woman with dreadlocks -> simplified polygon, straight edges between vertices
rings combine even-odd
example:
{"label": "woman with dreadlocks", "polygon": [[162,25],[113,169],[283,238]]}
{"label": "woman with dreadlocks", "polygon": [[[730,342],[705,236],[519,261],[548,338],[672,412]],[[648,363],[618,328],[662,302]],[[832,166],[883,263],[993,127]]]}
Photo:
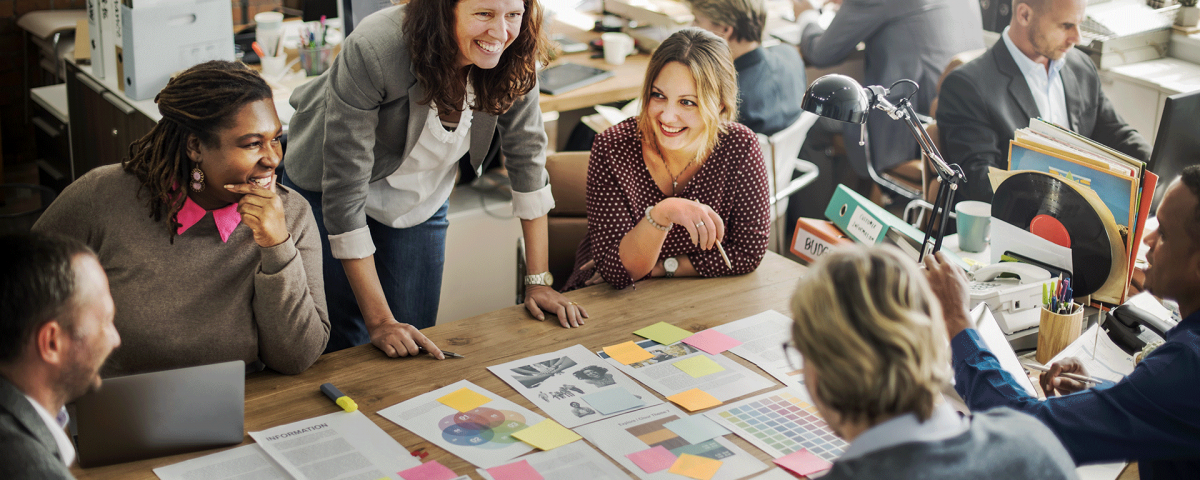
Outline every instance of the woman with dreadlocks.
{"label": "woman with dreadlocks", "polygon": [[85,242],[96,252],[107,273],[116,310],[115,323],[124,344],[111,355],[102,373],[111,376],[237,360],[245,360],[248,370],[266,367],[290,375],[307,369],[323,351],[330,333],[321,273],[321,249],[314,217],[305,199],[277,183],[274,172],[281,159],[281,128],[268,85],[254,72],[237,62],[211,61],[194,66],[171,80],[155,99],[163,118],[148,134],[130,145],[129,156],[122,164],[98,167],[72,183],[39,219],[33,230],[66,234]]}

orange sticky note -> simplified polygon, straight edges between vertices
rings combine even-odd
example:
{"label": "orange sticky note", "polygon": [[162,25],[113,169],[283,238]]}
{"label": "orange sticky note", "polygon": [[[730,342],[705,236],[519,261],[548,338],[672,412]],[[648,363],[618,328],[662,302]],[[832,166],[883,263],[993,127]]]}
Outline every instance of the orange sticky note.
{"label": "orange sticky note", "polygon": [[684,453],[680,455],[668,471],[674,474],[683,475],[698,480],[708,480],[712,478],[724,462],[721,461]]}
{"label": "orange sticky note", "polygon": [[454,392],[439,398],[438,401],[461,412],[467,412],[483,405],[491,401],[489,397],[483,395],[464,387]]}
{"label": "orange sticky note", "polygon": [[696,411],[723,404],[722,402],[710,394],[697,388],[696,388],[674,395],[667,397],[667,399],[681,406],[689,411]]}
{"label": "orange sticky note", "polygon": [[627,365],[653,358],[653,355],[631,341],[620,344],[604,347],[603,351],[612,358],[623,364]]}

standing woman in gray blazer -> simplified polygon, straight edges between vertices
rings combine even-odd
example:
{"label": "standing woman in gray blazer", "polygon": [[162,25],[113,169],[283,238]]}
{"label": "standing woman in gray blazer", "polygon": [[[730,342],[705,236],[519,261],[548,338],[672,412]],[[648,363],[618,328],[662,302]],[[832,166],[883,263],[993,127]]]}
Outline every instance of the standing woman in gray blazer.
{"label": "standing woman in gray blazer", "polygon": [[282,182],[302,193],[313,207],[322,235],[326,289],[332,327],[327,353],[370,341],[390,357],[416,355],[422,346],[438,359],[442,352],[418,330],[435,324],[440,293],[445,252],[446,214],[460,159],[467,159],[478,173],[487,157],[501,151],[513,188],[514,214],[521,218],[527,253],[526,307],[540,321],[547,311],[557,315],[563,327],[580,326],[587,312],[548,286],[548,237],[545,214],[554,206],[545,166],[546,136],[538,103],[536,62],[546,60],[541,8],[536,0],[411,0],[407,5],[390,7],[365,18],[346,40],[330,71],[295,90],[289,102],[297,109],[290,125],[290,146]]}

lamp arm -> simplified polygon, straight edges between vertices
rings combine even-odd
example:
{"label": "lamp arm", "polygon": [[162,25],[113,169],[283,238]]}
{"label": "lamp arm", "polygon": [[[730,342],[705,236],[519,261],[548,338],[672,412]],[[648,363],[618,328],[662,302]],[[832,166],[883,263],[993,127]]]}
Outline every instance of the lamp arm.
{"label": "lamp arm", "polygon": [[895,106],[883,95],[873,91],[872,105],[888,114],[893,120],[903,120],[917,141],[924,155],[930,158],[941,182],[937,196],[933,205],[933,210],[918,260],[923,261],[925,255],[935,253],[940,250],[949,218],[950,209],[953,208],[955,193],[965,176],[960,167],[947,164],[924,128],[917,123],[917,114],[908,99],[903,99]]}

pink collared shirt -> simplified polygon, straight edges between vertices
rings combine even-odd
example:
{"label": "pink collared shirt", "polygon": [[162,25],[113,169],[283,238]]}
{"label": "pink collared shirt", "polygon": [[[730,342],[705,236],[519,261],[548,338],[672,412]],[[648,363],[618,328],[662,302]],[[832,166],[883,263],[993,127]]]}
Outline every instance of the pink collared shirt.
{"label": "pink collared shirt", "polygon": [[[226,243],[228,238],[241,221],[241,215],[237,210],[238,204],[235,203],[212,211],[214,220],[221,238]],[[180,224],[176,234],[181,235],[187,230],[198,222],[209,212],[197,204],[190,197],[185,199],[184,205],[176,215],[176,219]]]}

